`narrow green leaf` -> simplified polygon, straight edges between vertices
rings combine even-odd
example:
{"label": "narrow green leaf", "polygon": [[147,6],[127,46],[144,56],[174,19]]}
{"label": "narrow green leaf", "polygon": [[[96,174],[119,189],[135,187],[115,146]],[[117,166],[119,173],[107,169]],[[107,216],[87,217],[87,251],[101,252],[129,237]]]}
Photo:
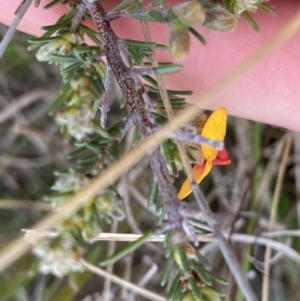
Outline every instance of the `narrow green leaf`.
{"label": "narrow green leaf", "polygon": [[79,63],[75,63],[68,66],[63,69],[63,73],[71,73],[72,76],[74,76],[74,72],[78,69],[81,70],[82,64],[82,62],[77,62]]}
{"label": "narrow green leaf", "polygon": [[42,43],[50,42],[61,39],[61,37],[42,37],[40,38],[33,38],[28,40],[28,43],[34,44],[37,43],[41,44]]}
{"label": "narrow green leaf", "polygon": [[76,48],[74,50],[74,54],[77,53],[84,53],[93,55],[96,54],[100,54],[102,49],[102,48],[98,46],[94,46],[86,45],[82,46],[76,45]]}
{"label": "narrow green leaf", "polygon": [[81,24],[79,27],[80,27],[80,30],[82,30],[96,45],[101,46],[102,44],[98,37],[98,33],[97,33],[88,27],[84,25]]}
{"label": "narrow green leaf", "polygon": [[255,31],[258,33],[260,32],[259,26],[257,24],[251,16],[247,11],[244,11],[242,14],[245,19],[246,19],[249,24],[254,30]]}
{"label": "narrow green leaf", "polygon": [[167,265],[166,265],[164,274],[161,281],[161,286],[164,286],[167,282],[170,276],[171,271],[174,264],[174,257],[172,256],[170,256],[167,261]]}
{"label": "narrow green leaf", "polygon": [[215,274],[211,273],[209,273],[210,277],[214,280],[222,284],[227,285],[228,283],[225,279]]}
{"label": "narrow green leaf", "polygon": [[155,211],[156,213],[160,213],[162,209],[163,205],[163,198],[161,194],[159,193],[158,193],[155,204],[156,204],[156,207]]}
{"label": "narrow green leaf", "polygon": [[50,30],[53,31],[53,30],[56,31],[64,27],[65,27],[69,26],[71,21],[69,20],[71,19],[66,19],[66,20],[58,22],[56,24],[48,26],[43,26],[42,29],[46,31]]}
{"label": "narrow green leaf", "polygon": [[218,295],[223,298],[226,297],[227,294],[222,291],[218,289],[214,286],[206,286],[213,291]]}
{"label": "narrow green leaf", "polygon": [[[181,261],[183,271],[188,274],[191,272],[189,265],[189,264],[184,248],[183,244],[178,244],[174,247],[177,248],[178,254],[180,258],[180,263]],[[175,252],[176,252],[175,248],[174,251]]]}
{"label": "narrow green leaf", "polygon": [[[169,231],[167,231],[165,235],[164,244],[164,248],[167,249],[166,252],[168,249],[171,245],[171,237],[172,239],[171,232]],[[166,255],[167,259],[169,256]]]}
{"label": "narrow green leaf", "polygon": [[55,203],[61,204],[73,194],[73,193],[71,190],[70,192],[56,193],[49,195],[51,196],[46,196],[45,199],[47,201],[51,201],[52,204]]}
{"label": "narrow green leaf", "polygon": [[112,11],[114,12],[118,12],[122,10],[128,6],[129,5],[136,2],[138,0],[124,0],[116,6],[114,8]]}
{"label": "narrow green leaf", "polygon": [[153,71],[158,75],[168,74],[178,72],[182,70],[183,69],[182,66],[176,65],[170,65],[168,66],[164,66],[153,68]]}
{"label": "narrow green leaf", "polygon": [[148,48],[152,49],[155,48],[156,44],[157,43],[151,42],[147,42],[132,40],[124,40],[125,45],[128,47],[135,47],[148,49]]}
{"label": "narrow green leaf", "polygon": [[193,91],[185,91],[171,90],[167,90],[167,93],[173,95],[189,95],[193,94]]}
{"label": "narrow green leaf", "polygon": [[73,158],[77,157],[83,153],[87,150],[87,147],[85,146],[83,147],[81,147],[69,153],[66,157],[68,160],[75,159]]}
{"label": "narrow green leaf", "polygon": [[80,165],[84,165],[92,163],[97,161],[99,157],[98,155],[94,154],[89,156],[88,156],[82,159],[80,159],[76,162]]}
{"label": "narrow green leaf", "polygon": [[54,175],[58,177],[63,176],[68,176],[74,174],[74,171],[71,169],[61,169],[63,170],[58,170],[54,171]]}
{"label": "narrow green leaf", "polygon": [[41,45],[38,43],[34,43],[36,44],[31,44],[31,45],[27,47],[27,51],[31,51],[39,47]]}
{"label": "narrow green leaf", "polygon": [[160,44],[156,44],[155,49],[162,50],[168,50],[168,46],[166,45]]}
{"label": "narrow green leaf", "polygon": [[158,184],[156,180],[154,180],[151,186],[150,193],[147,205],[148,208],[151,208],[154,203],[157,196],[158,190]]}
{"label": "narrow green leaf", "polygon": [[109,258],[105,260],[100,263],[100,266],[106,266],[110,264],[112,264],[134,251],[147,241],[155,232],[156,228],[153,228],[144,234],[142,237],[130,244],[128,246],[117,252]]}
{"label": "narrow green leaf", "polygon": [[117,139],[113,144],[109,153],[109,157],[112,161],[117,160],[119,156],[120,146],[119,142]]}
{"label": "narrow green leaf", "polygon": [[209,274],[203,269],[199,266],[199,263],[198,263],[193,260],[191,262],[192,268],[196,273],[201,280],[205,285],[212,285],[212,283],[210,279],[210,274]]}
{"label": "narrow green leaf", "polygon": [[163,206],[158,220],[157,223],[159,225],[161,225],[163,222],[165,218],[166,210],[165,206]]}
{"label": "narrow green leaf", "polygon": [[[195,226],[193,228],[195,233],[198,234],[207,234],[207,231],[202,228]],[[187,149],[191,147],[189,146],[188,146]]]}
{"label": "narrow green leaf", "polygon": [[157,21],[161,23],[165,23],[167,20],[165,16],[157,12],[153,11],[149,11],[148,14],[150,16]]}
{"label": "narrow green leaf", "polygon": [[195,250],[195,253],[197,258],[200,263],[204,268],[206,270],[211,271],[212,269],[212,268],[209,262],[202,256],[198,250]]}
{"label": "narrow green leaf", "polygon": [[68,86],[61,94],[52,105],[49,110],[49,114],[50,116],[57,112],[61,107],[64,103],[66,101],[70,98],[71,98],[74,93],[74,91]]}
{"label": "narrow green leaf", "polygon": [[142,8],[143,4],[143,0],[137,0],[137,2],[128,8],[126,11],[128,14],[132,14],[136,12],[140,9]]}
{"label": "narrow green leaf", "polygon": [[137,15],[132,15],[132,18],[136,19],[141,20],[152,22],[158,22],[155,19],[148,14],[135,14]]}
{"label": "narrow green leaf", "polygon": [[[95,94],[100,94],[104,93],[105,89],[103,85],[103,83],[100,76],[98,75],[100,74],[95,74],[95,76],[93,76],[94,82],[93,86],[97,93]],[[97,76],[97,80],[96,78]]]}
{"label": "narrow green leaf", "polygon": [[186,295],[186,292],[185,291],[181,291],[183,290],[179,287],[177,290],[175,295],[173,299],[168,299],[168,301],[183,301]]}
{"label": "narrow green leaf", "polygon": [[277,15],[276,14],[276,13],[275,9],[274,9],[268,5],[263,3],[258,3],[257,5],[259,8],[273,16]]}
{"label": "narrow green leaf", "polygon": [[83,59],[82,61],[77,58],[78,57],[72,56],[56,55],[51,55],[50,58],[52,61],[60,63],[76,63],[83,62]]}
{"label": "narrow green leaf", "polygon": [[150,76],[148,75],[144,75],[141,77],[155,87],[158,87],[157,81]]}
{"label": "narrow green leaf", "polygon": [[194,35],[203,45],[206,45],[206,41],[202,35],[197,31],[193,28],[191,27],[188,28],[190,33]]}
{"label": "narrow green leaf", "polygon": [[167,0],[154,0],[151,4],[151,6],[164,5],[166,4]]}
{"label": "narrow green leaf", "polygon": [[189,283],[193,297],[194,297],[195,301],[203,301],[202,295],[199,287],[198,287],[196,282],[194,278],[192,277],[190,277],[188,281],[189,281]]}
{"label": "narrow green leaf", "polygon": [[106,215],[105,214],[104,219],[107,224],[112,224],[113,220],[113,219],[111,215]]}
{"label": "narrow green leaf", "polygon": [[[170,101],[172,105],[172,107],[177,105],[179,106],[186,105],[185,98],[172,98],[174,99],[170,99]],[[164,104],[162,102],[158,102],[155,104],[159,107],[164,107]]]}
{"label": "narrow green leaf", "polygon": [[43,9],[46,9],[44,10],[51,8],[56,5],[60,3],[61,2],[63,1],[61,0],[55,0],[51,2],[43,7]]}
{"label": "narrow green leaf", "polygon": [[132,146],[132,147],[136,146],[139,141],[141,137],[139,132],[136,131],[133,139]]}
{"label": "narrow green leaf", "polygon": [[173,298],[176,294],[179,289],[181,292],[180,286],[180,282],[181,274],[179,270],[176,275],[172,281],[171,285],[167,294],[167,300],[173,300]]}
{"label": "narrow green leaf", "polygon": [[167,165],[168,169],[170,173],[171,174],[175,176],[179,173],[178,172],[174,159],[174,148],[168,146],[168,143],[163,143],[161,147],[161,153],[162,153]]}

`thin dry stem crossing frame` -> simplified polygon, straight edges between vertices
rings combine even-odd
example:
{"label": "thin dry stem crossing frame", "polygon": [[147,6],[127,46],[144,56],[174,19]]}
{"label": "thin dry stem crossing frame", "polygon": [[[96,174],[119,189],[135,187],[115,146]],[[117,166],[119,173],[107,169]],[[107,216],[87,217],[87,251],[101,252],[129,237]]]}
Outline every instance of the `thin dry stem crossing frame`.
{"label": "thin dry stem crossing frame", "polygon": [[7,31],[5,35],[0,44],[0,58],[2,57],[15,32],[20,22],[31,4],[33,0],[25,0],[25,1],[21,3],[21,7],[17,10],[15,18],[11,25]]}
{"label": "thin dry stem crossing frame", "polygon": [[[145,154],[149,147],[153,148],[159,145],[163,141],[166,134],[184,125],[193,117],[197,114],[194,108],[187,108],[183,113],[156,133],[142,143],[139,148],[135,149],[121,159],[119,163],[114,165],[101,176],[92,181],[88,186],[69,199],[70,201],[61,212],[51,214],[47,217],[35,225],[34,229],[45,230],[49,229],[56,223],[62,219],[67,217],[86,204],[86,201],[119,177],[123,173],[139,161]],[[300,14],[298,13],[280,33],[266,46],[261,49],[253,56],[247,60],[231,73],[222,81],[212,89],[203,95],[197,103],[204,104],[218,96],[224,91],[233,83],[253,67],[261,60],[287,40],[290,37],[300,28]],[[12,243],[0,253],[1,262],[0,263],[0,271],[2,271],[26,252],[31,247],[19,238]]]}
{"label": "thin dry stem crossing frame", "polygon": [[[274,250],[281,253],[289,258],[293,260],[300,265],[300,254],[291,247],[282,242],[276,241],[272,239],[272,237],[293,236],[300,237],[300,230],[280,230],[282,231],[267,232],[262,234],[263,236],[259,237],[251,235],[235,233],[231,235],[224,232],[223,234],[226,239],[230,239],[230,241],[238,243],[251,244],[257,244],[271,247]],[[143,236],[142,234],[131,234],[109,233],[101,233],[98,237],[93,240],[93,242],[100,241],[128,242],[132,242],[137,240]],[[40,232],[32,230],[22,230],[26,233],[24,239],[30,243],[33,244],[40,239],[48,238],[49,239],[57,237],[57,233],[53,232]],[[210,243],[217,242],[216,238],[211,234],[197,234],[196,238],[198,242],[206,243]],[[165,239],[165,235],[162,234],[153,236],[146,240],[146,242],[151,242],[162,243]]]}
{"label": "thin dry stem crossing frame", "polygon": [[[288,158],[292,144],[293,140],[293,133],[289,132],[286,137],[285,146],[280,165],[277,179],[274,193],[272,201],[271,213],[268,227],[268,231],[271,231],[273,229],[276,219],[276,215],[278,207],[280,194],[282,187],[284,176],[285,171],[288,160]],[[265,253],[264,262],[263,286],[262,289],[262,301],[269,301],[269,294],[270,272],[270,267],[271,247],[267,246]]]}
{"label": "thin dry stem crossing frame", "polygon": [[121,278],[111,274],[102,269],[87,262],[83,260],[81,262],[84,267],[95,274],[110,280],[115,283],[127,288],[128,289],[137,293],[140,295],[152,300],[157,301],[165,301],[166,299],[154,293],[125,280]]}

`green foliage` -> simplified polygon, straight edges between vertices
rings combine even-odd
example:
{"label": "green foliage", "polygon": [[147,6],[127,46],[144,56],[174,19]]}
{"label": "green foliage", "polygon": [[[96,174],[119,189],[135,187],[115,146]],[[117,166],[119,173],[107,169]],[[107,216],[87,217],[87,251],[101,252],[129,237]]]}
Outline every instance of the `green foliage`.
{"label": "green foliage", "polygon": [[166,278],[170,277],[170,272],[175,261],[177,263],[179,270],[173,279],[167,295],[167,300],[176,300],[183,301],[188,300],[192,301],[203,300],[205,295],[205,300],[212,301],[216,301],[221,300],[221,297],[225,295],[218,291],[212,284],[212,279],[222,284],[226,284],[225,280],[211,272],[211,267],[206,261],[203,266],[203,259],[199,260],[202,256],[197,251],[197,250],[190,245],[185,243],[186,244],[175,244],[173,253],[169,256],[165,273],[162,282],[163,286],[166,282]]}
{"label": "green foliage", "polygon": [[[53,25],[44,26],[45,33],[39,38],[30,39],[28,50],[39,49],[36,56],[39,61],[59,66],[63,84],[60,94],[50,107],[49,114],[54,116],[65,138],[70,140],[75,139],[75,148],[66,156],[73,168],[55,172],[56,180],[52,188],[55,192],[45,197],[55,210],[61,209],[68,199],[119,159],[123,151],[124,129],[131,116],[116,119],[105,128],[99,125],[97,113],[104,95],[108,93],[105,81],[107,77],[107,63],[103,58],[105,52],[97,32],[80,22],[77,28],[73,31],[74,19],[78,13],[80,3],[60,0],[54,0],[46,5],[44,9],[49,9],[58,4],[69,5],[70,10]],[[136,81],[139,99],[135,100],[145,106],[144,91],[151,93],[150,112],[154,125],[158,127],[168,121],[155,75],[167,74],[181,71],[182,67],[168,63],[161,63],[155,68],[149,63],[155,50],[169,50],[176,60],[183,60],[188,54],[190,46],[190,34],[194,35],[202,44],[206,44],[205,39],[194,27],[199,25],[215,31],[230,31],[235,29],[237,18],[244,16],[255,31],[260,29],[250,14],[259,8],[273,15],[275,11],[263,1],[247,6],[241,6],[241,1],[235,0],[223,1],[224,7],[214,1],[187,1],[172,8],[165,7],[167,0],[155,0],[145,8],[141,0],[123,0],[106,16],[129,17],[142,20],[162,23],[161,26],[169,26],[170,34],[168,46],[147,42],[119,39],[119,49],[124,56],[124,61],[131,69],[148,67],[151,72],[143,75]],[[95,254],[91,258],[89,244],[115,220],[121,221],[124,216],[123,200],[114,182],[105,192],[97,194],[90,203],[75,214],[55,226],[56,234],[55,239],[42,239],[35,245],[34,252],[40,260],[39,271],[46,273],[52,273],[59,277],[67,275],[72,286],[81,287],[92,277],[86,274],[80,260],[85,256],[93,262],[101,262],[102,266],[114,264],[143,245],[155,233],[157,226],[164,225],[167,220],[165,200],[158,188],[159,184],[156,178],[147,185],[151,186],[147,205],[157,217],[155,228],[147,232],[138,240],[121,249],[109,258],[99,259]],[[213,301],[220,300],[223,295],[218,289],[218,284],[225,285],[226,281],[213,273],[210,263],[192,246],[185,242],[175,243],[171,231],[166,226],[165,249],[167,264],[161,283],[165,285],[171,280],[167,295],[168,300],[200,300]],[[159,147],[171,177],[179,177],[182,167],[175,140],[168,139]],[[179,114],[186,105],[184,96],[190,95],[193,91],[181,91],[167,90],[174,113]],[[49,300],[55,296],[55,300],[70,300],[77,294],[68,287],[49,294]],[[192,145],[185,145],[192,163],[197,162],[195,151],[196,147]],[[20,276],[15,283],[17,289],[33,279]],[[6,281],[2,289],[3,296],[13,295],[12,289]],[[136,130],[132,148],[144,138],[143,134]],[[127,107],[127,99],[123,97],[120,107]],[[86,38],[90,39],[96,46],[87,45]],[[192,230],[199,233],[204,230],[195,226]],[[32,264],[34,272],[38,270],[37,264]],[[86,12],[83,19],[92,19]],[[196,125],[190,124],[188,129],[194,129]],[[39,5],[41,1],[35,0],[35,6]],[[175,267],[178,270],[174,277],[173,272]],[[54,280],[55,287],[61,285]]]}

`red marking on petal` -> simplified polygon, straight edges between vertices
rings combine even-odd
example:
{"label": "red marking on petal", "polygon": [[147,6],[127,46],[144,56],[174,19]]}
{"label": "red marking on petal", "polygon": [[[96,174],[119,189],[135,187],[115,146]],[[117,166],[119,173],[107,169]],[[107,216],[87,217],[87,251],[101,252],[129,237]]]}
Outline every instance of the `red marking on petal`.
{"label": "red marking on petal", "polygon": [[221,159],[217,158],[213,160],[212,163],[214,165],[228,165],[232,162],[231,161],[230,159]]}
{"label": "red marking on petal", "polygon": [[220,151],[218,151],[217,156],[217,158],[224,160],[227,160],[228,158],[228,157],[225,147]]}

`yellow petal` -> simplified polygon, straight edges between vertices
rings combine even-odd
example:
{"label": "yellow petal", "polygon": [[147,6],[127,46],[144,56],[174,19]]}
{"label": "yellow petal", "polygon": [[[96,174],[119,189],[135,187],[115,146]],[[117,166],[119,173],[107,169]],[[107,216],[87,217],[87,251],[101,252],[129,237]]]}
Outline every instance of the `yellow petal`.
{"label": "yellow petal", "polygon": [[[211,161],[207,161],[201,165],[195,165],[193,169],[193,173],[196,181],[198,184],[203,180],[203,178],[207,176],[210,171],[212,167],[212,163]],[[182,185],[180,190],[178,194],[178,198],[181,200],[187,197],[192,191],[192,190],[189,179],[187,178]]]}
{"label": "yellow petal", "polygon": [[[226,132],[227,114],[227,110],[224,106],[220,108],[216,109],[210,116],[207,120],[202,130],[201,134],[204,138],[217,140],[222,141],[224,140]],[[201,145],[201,150],[205,159],[211,161],[217,157],[217,153],[218,151],[211,147],[205,145]]]}

